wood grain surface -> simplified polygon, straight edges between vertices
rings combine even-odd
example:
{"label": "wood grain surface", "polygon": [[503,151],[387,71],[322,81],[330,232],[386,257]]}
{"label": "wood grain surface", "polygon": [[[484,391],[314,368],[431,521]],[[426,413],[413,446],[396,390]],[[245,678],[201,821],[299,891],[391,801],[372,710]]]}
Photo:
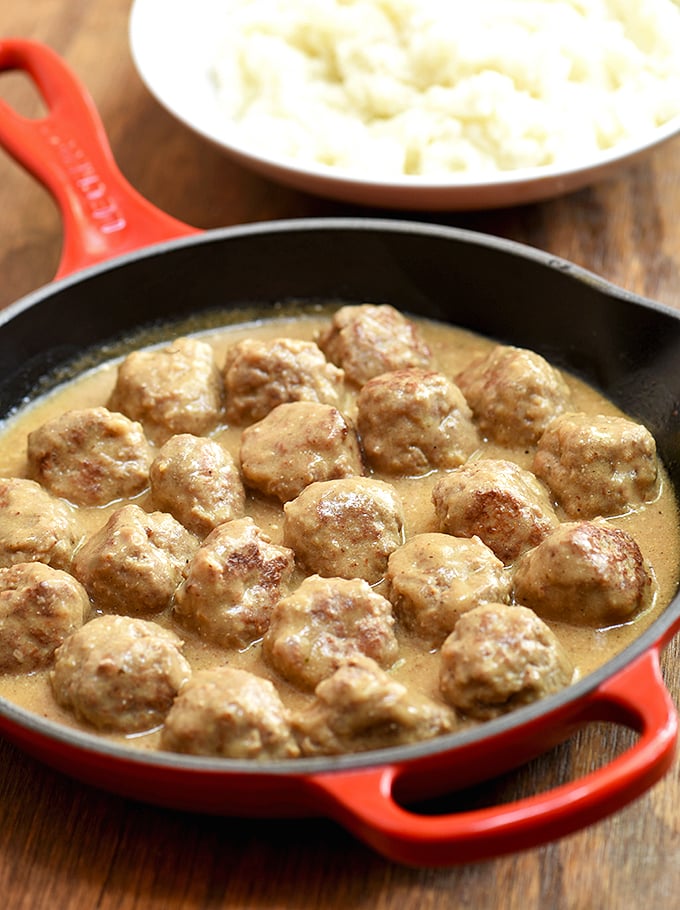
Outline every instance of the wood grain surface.
{"label": "wood grain surface", "polygon": [[[680,789],[678,760],[664,780],[632,805],[584,831],[539,848],[490,861],[441,869],[410,869],[383,860],[330,821],[275,822],[213,818],[147,807],[97,791],[55,773],[0,741],[0,901],[6,910],[238,908],[421,910],[506,908],[510,910],[675,907],[680,899]],[[174,122],[146,92],[131,62],[126,36],[130,0],[1,0],[0,37],[30,37],[47,43],[67,60],[94,96],[121,170],[141,193],[169,214],[202,228],[290,217],[357,214],[411,217],[470,228],[521,241],[575,262],[628,289],[680,308],[680,139],[672,141],[621,173],[595,186],[554,201],[501,211],[442,214],[367,211],[324,201],[272,184],[242,169]],[[0,152],[0,307],[50,281],[57,265],[61,240],[60,219],[51,198],[5,155]],[[525,768],[485,787],[484,798],[513,799],[576,777],[610,759],[633,740],[627,731],[595,724]],[[36,113],[36,101],[20,76],[1,76],[0,93],[22,111]],[[674,642],[663,657],[666,682],[675,700],[680,696],[680,656]]]}

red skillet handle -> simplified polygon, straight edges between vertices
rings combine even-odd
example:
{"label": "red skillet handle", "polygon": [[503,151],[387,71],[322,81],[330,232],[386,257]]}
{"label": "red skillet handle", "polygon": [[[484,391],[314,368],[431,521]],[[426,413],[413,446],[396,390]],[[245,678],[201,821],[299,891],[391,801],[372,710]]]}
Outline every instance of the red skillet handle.
{"label": "red skillet handle", "polygon": [[102,123],[87,91],[57,54],[43,44],[21,39],[2,39],[0,43],[0,71],[19,70],[30,76],[39,90],[48,109],[46,116],[35,120],[20,115],[0,98],[0,142],[10,154],[52,193],[61,211],[64,224],[64,243],[57,278],[80,269],[156,242],[197,233],[195,229],[167,215],[146,200],[127,182],[114,161]]}
{"label": "red skillet handle", "polygon": [[362,771],[321,775],[313,779],[327,813],[389,859],[415,865],[438,866],[485,859],[545,843],[586,826],[619,809],[646,791],[666,772],[672,763],[677,737],[677,713],[661,678],[658,650],[652,649],[600,687],[588,701],[588,719],[615,720],[641,733],[635,745],[607,765],[577,780],[540,794],[505,805],[440,816],[420,816],[401,807],[392,796],[401,771],[398,766],[383,766]]}

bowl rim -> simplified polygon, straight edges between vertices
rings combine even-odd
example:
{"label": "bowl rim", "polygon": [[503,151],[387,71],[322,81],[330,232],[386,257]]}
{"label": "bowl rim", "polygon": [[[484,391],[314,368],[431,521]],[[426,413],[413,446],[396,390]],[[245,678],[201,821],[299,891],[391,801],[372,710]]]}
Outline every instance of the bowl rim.
{"label": "bowl rim", "polygon": [[[281,181],[330,193],[349,193],[360,200],[372,190],[378,201],[389,203],[389,193],[398,194],[397,203],[409,199],[417,208],[431,206],[436,194],[446,194],[442,201],[452,205],[461,202],[467,207],[490,207],[496,199],[500,205],[549,197],[590,183],[616,166],[630,162],[680,134],[680,114],[636,137],[629,137],[606,149],[567,162],[497,171],[482,175],[473,171],[452,172],[450,176],[433,178],[426,175],[368,175],[353,170],[310,161],[302,161],[257,149],[242,139],[226,117],[217,125],[204,115],[202,105],[196,105],[194,96],[186,93],[171,73],[172,47],[163,44],[168,38],[169,30],[153,28],[154,13],[162,6],[166,26],[173,16],[192,11],[181,21],[191,29],[201,23],[201,9],[224,6],[216,0],[196,0],[189,6],[176,0],[133,0],[129,15],[128,32],[130,52],[139,77],[150,93],[163,108],[187,128],[242,163]],[[211,99],[206,67],[202,78],[191,83],[194,88],[202,87],[201,97],[207,97],[218,114],[217,92]],[[184,32],[182,45],[185,59],[190,56]],[[158,59],[164,59],[164,65],[159,68]]]}

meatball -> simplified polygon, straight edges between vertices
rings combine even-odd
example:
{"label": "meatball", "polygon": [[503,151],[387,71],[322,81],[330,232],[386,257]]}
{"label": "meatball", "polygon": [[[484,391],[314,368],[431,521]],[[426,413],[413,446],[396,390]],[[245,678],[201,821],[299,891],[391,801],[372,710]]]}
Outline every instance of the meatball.
{"label": "meatball", "polygon": [[0,523],[2,530],[0,537],[0,567],[25,562],[43,562],[56,568],[69,569],[75,548],[83,537],[78,527],[76,512],[70,505],[53,496],[33,480],[21,478],[0,478]]}
{"label": "meatball", "polygon": [[150,730],[162,722],[181,686],[190,678],[191,668],[181,651],[183,642],[175,633],[151,621],[123,616],[102,616],[92,619],[75,632],[57,649],[50,679],[55,698],[60,705],[72,711],[76,718],[99,729],[127,733]]}
{"label": "meatball", "polygon": [[369,658],[356,657],[350,659],[316,687],[314,703],[295,717],[295,725],[304,755],[331,755],[396,746],[426,740],[453,731],[456,720],[454,711],[420,693],[410,691],[401,683],[391,677]]}
{"label": "meatball", "polygon": [[27,456],[30,475],[55,495],[67,499],[77,505],[100,506],[117,499],[135,496],[147,486],[149,470],[153,455],[141,424],[104,407],[94,407],[68,411],[28,434]]}
{"label": "meatball", "polygon": [[294,567],[294,556],[291,550],[274,544],[249,516],[219,525],[204,541],[191,562],[187,577],[175,594],[174,612],[178,619],[197,630],[208,639],[225,647],[245,647],[261,637],[268,628],[272,609],[287,589]]}
{"label": "meatball", "polygon": [[459,538],[439,533],[423,533],[413,537],[390,555],[386,580],[388,595],[398,617],[411,631],[434,647],[439,646],[454,627],[461,614],[483,603],[509,601],[511,578],[500,559],[478,538]]}
{"label": "meatball", "polygon": [[334,315],[328,328],[320,333],[318,343],[330,361],[343,368],[348,379],[361,386],[370,379],[385,372],[411,368],[430,368],[432,355],[417,326],[393,307],[389,305],[362,304],[341,307]]}
{"label": "meatball", "polygon": [[500,459],[481,459],[462,466],[439,479],[433,489],[432,498],[439,529],[454,536],[467,537],[478,536],[506,564],[513,562],[522,552],[536,545],[558,525],[559,521],[546,490],[536,477],[513,462]]}
{"label": "meatball", "polygon": [[284,542],[294,550],[297,559],[307,571],[327,577],[362,578],[371,583],[377,583],[384,576],[389,555],[403,542],[403,505],[397,493],[389,484],[369,478],[357,477],[312,483],[298,497],[284,504]]}
{"label": "meatball", "polygon": [[420,369],[410,369],[384,373],[368,381],[362,388],[358,397],[357,427],[368,462],[373,468],[392,474],[422,474],[435,468],[448,469],[461,465],[479,445],[479,438],[472,420],[472,413],[462,393],[450,379],[441,373]]}
{"label": "meatball", "polygon": [[487,720],[554,693],[569,685],[574,677],[574,668],[570,658],[553,632],[533,611],[525,607],[499,604],[484,604],[462,615],[441,648],[440,690],[446,701],[468,717],[478,720]]}
{"label": "meatball", "polygon": [[73,632],[82,625],[90,607],[86,591],[72,576],[65,572],[38,562],[16,564],[0,569],[0,672],[31,672],[49,664],[56,649]]}
{"label": "meatball", "polygon": [[510,346],[495,346],[487,355],[474,360],[456,376],[456,381],[471,407],[482,433],[488,438],[500,444],[521,446],[535,444],[550,420],[568,408],[571,396],[569,388],[560,373],[536,352]]}
{"label": "meatball", "polygon": [[173,435],[184,433],[203,435],[213,429],[221,418],[223,403],[223,387],[220,373],[210,344],[191,338],[180,338],[161,349],[135,351],[129,354],[119,366],[116,383],[108,403],[110,410],[117,410],[142,423],[150,439],[160,444]]}
{"label": "meatball", "polygon": [[655,589],[654,577],[632,535],[601,520],[564,523],[533,550],[526,553],[516,564],[514,576],[514,595],[516,600],[530,607],[545,618],[598,627],[609,626],[626,621],[650,605]]}
{"label": "meatball", "polygon": [[348,659],[363,654],[385,667],[391,666],[399,652],[394,630],[395,623],[390,602],[375,591],[362,579],[323,578],[311,575],[292,593],[280,601],[273,611],[270,627],[263,641],[263,652],[270,665],[288,681],[303,689],[312,689]]}
{"label": "meatball", "polygon": [[242,434],[240,452],[241,466],[246,483],[266,494],[285,502],[296,497],[309,483],[364,474],[364,470],[358,440],[354,428],[337,409],[329,405],[303,401],[280,404],[260,421],[245,429]]}
{"label": "meatball", "polygon": [[200,437],[189,434],[179,434],[170,438],[161,448],[151,465],[149,477],[153,502],[157,508],[169,513],[193,533],[202,538],[220,524],[242,516],[245,508],[245,493],[238,468],[232,455],[216,441],[206,437]]}
{"label": "meatball", "polygon": [[157,613],[169,606],[175,590],[186,574],[189,563],[198,546],[198,540],[169,514],[161,512],[147,513],[135,504],[129,504],[114,512],[104,526],[87,539],[74,558],[73,573],[84,585],[96,609],[101,611],[130,614]]}
{"label": "meatball", "polygon": [[292,733],[289,713],[271,682],[245,670],[226,667],[197,671],[182,688],[166,717],[161,737],[161,748],[180,753],[252,760],[273,760],[293,758],[299,756],[299,749]]}
{"label": "meatball", "polygon": [[658,471],[655,440],[646,428],[624,417],[610,416],[593,416],[572,412],[559,416],[549,424],[539,441],[533,464],[534,471],[548,486],[568,517],[585,519],[621,514],[643,502],[654,499],[658,491]]}
{"label": "meatball", "polygon": [[223,377],[227,400],[227,418],[231,423],[244,424],[260,420],[280,404],[297,401],[312,401],[340,407],[345,373],[329,362],[315,342],[285,338],[277,338],[269,340],[245,339],[232,347],[227,353],[223,371]]}

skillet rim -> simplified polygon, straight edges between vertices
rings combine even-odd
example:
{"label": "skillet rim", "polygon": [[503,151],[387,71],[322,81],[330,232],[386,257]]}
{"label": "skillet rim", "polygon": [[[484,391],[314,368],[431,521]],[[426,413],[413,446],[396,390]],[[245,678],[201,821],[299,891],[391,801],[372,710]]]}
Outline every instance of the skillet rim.
{"label": "skillet rim", "polygon": [[[680,588],[663,612],[628,646],[604,664],[559,692],[482,724],[417,743],[331,757],[301,758],[266,762],[176,754],[159,750],[148,751],[111,741],[97,734],[45,719],[0,696],[0,717],[42,738],[75,747],[84,752],[151,768],[159,767],[188,772],[205,772],[234,775],[298,777],[340,771],[354,771],[410,761],[454,751],[484,740],[490,740],[539,720],[548,723],[561,708],[583,702],[605,681],[614,677],[647,651],[660,646],[664,648],[680,627]],[[285,219],[222,227],[150,245],[86,268],[32,291],[0,310],[0,330],[14,318],[55,295],[100,274],[111,272],[143,259],[150,259],[192,246],[223,242],[233,238],[296,231],[376,231],[421,235],[475,245],[522,258],[535,265],[557,271],[605,296],[665,315],[680,324],[680,310],[627,290],[568,260],[521,242],[476,231],[432,222],[389,218],[329,217]]]}

